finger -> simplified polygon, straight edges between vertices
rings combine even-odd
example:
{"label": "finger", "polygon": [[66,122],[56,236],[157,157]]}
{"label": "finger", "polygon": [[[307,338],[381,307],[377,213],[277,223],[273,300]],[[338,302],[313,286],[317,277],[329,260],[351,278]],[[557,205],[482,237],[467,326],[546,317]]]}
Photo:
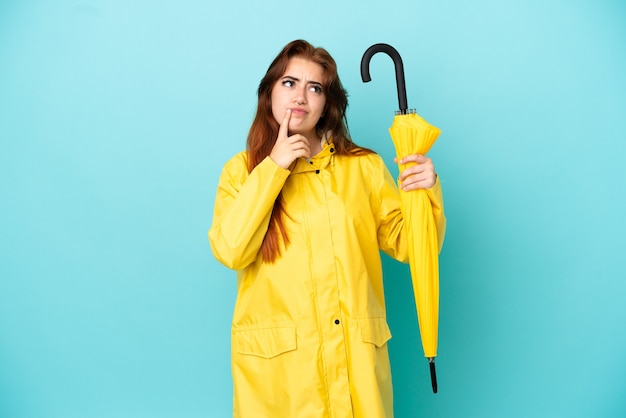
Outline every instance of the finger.
{"label": "finger", "polygon": [[428,159],[425,155],[421,154],[411,154],[404,157],[400,160],[400,164],[405,164],[411,162],[413,162],[419,164],[425,163]]}
{"label": "finger", "polygon": [[424,164],[418,164],[407,168],[401,172],[399,177],[400,181],[402,181],[412,176],[421,175],[423,174],[421,173],[426,173],[430,170],[430,166],[428,166]]}
{"label": "finger", "polygon": [[284,137],[284,138],[288,137],[288,130],[291,114],[291,109],[287,109],[280,125],[278,136],[280,137]]}
{"label": "finger", "polygon": [[415,176],[403,183],[401,185],[402,190],[407,191],[422,189],[426,189],[430,188],[434,185],[436,181],[436,177],[430,176],[423,177],[417,178]]}
{"label": "finger", "polygon": [[297,144],[299,143],[303,144],[308,148],[310,147],[310,143],[308,139],[304,136],[300,134],[294,134],[288,138],[289,142],[293,144]]}
{"label": "finger", "polygon": [[306,158],[310,158],[311,153],[309,148],[307,144],[303,143],[299,143],[295,145],[294,145],[291,151],[293,156],[296,158],[301,157]]}
{"label": "finger", "polygon": [[402,172],[398,178],[398,180],[402,183],[406,180],[411,180],[408,182],[413,182],[420,181],[424,179],[428,181],[435,179],[438,176],[435,172],[435,167],[429,162],[427,163],[415,165],[404,170]]}
{"label": "finger", "polygon": [[302,149],[304,153],[303,157],[308,158],[312,157],[311,156],[311,154],[310,147],[308,141],[302,141],[301,149]]}
{"label": "finger", "polygon": [[310,153],[310,144],[307,138],[300,134],[296,134],[291,136],[287,140],[290,145],[290,149],[294,152],[298,153],[298,157],[304,155],[300,155],[300,152],[304,152],[309,159]]}

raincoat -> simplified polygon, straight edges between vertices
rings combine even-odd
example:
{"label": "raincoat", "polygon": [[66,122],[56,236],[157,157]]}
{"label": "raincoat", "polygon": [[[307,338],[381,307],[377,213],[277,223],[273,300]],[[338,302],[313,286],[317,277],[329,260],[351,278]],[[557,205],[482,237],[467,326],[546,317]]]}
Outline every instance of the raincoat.
{"label": "raincoat", "polygon": [[[234,417],[252,418],[393,417],[392,385],[387,343],[391,336],[386,317],[380,250],[403,262],[409,261],[399,191],[392,177],[379,155],[348,156],[336,155],[332,142],[327,142],[321,152],[310,160],[298,159],[291,171],[282,169],[268,157],[248,174],[245,152],[238,154],[225,165],[219,182],[212,225],[208,235],[214,255],[223,264],[237,271],[238,289],[232,324],[231,354],[234,389]],[[290,242],[275,263],[264,263],[260,255],[260,247],[267,229],[274,201],[282,190],[287,216],[285,220]],[[429,192],[441,244],[445,228],[441,188],[438,180]]]}

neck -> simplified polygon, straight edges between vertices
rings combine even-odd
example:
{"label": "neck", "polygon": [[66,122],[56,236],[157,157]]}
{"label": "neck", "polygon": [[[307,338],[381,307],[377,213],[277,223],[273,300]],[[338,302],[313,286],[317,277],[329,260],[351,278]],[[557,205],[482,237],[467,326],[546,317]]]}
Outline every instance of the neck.
{"label": "neck", "polygon": [[316,139],[310,140],[310,144],[311,156],[314,156],[321,152],[322,148],[322,140],[318,138],[314,138]]}

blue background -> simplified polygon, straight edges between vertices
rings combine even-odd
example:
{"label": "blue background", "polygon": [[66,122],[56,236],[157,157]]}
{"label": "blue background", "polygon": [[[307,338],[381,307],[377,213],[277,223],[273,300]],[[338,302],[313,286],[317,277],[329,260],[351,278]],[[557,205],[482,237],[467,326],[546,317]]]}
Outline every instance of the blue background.
{"label": "blue background", "polygon": [[397,106],[392,61],[382,54],[372,59],[372,83],[362,84],[358,68],[363,51],[373,43],[386,42],[396,47],[404,59],[409,106],[443,130],[431,153],[444,188],[449,230],[441,257],[441,310],[438,366],[440,393],[433,396],[421,349],[407,266],[385,259],[397,417],[626,417],[626,221],[626,127],[626,5],[619,0],[435,1],[319,1],[310,3],[109,0],[3,1],[0,6],[0,417],[230,417],[232,384],[229,366],[230,321],[235,295],[235,274],[213,260],[207,238],[218,175],[224,162],[242,148],[255,107],[255,90],[270,61],[286,42],[301,37],[328,49],[337,60],[342,80],[350,95],[349,122],[354,140],[379,151],[395,174],[393,147],[387,131]]}

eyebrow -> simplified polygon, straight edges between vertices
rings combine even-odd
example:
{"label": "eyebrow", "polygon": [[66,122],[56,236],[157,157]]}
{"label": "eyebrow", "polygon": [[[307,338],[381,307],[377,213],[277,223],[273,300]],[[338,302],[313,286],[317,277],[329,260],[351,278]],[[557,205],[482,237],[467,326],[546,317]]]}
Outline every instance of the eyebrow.
{"label": "eyebrow", "polygon": [[[287,75],[286,75],[282,77],[281,80],[288,79],[295,81],[301,81],[301,80],[295,77]],[[323,84],[319,82],[315,81],[309,81],[308,84],[312,84],[317,85],[321,87],[323,87]]]}

